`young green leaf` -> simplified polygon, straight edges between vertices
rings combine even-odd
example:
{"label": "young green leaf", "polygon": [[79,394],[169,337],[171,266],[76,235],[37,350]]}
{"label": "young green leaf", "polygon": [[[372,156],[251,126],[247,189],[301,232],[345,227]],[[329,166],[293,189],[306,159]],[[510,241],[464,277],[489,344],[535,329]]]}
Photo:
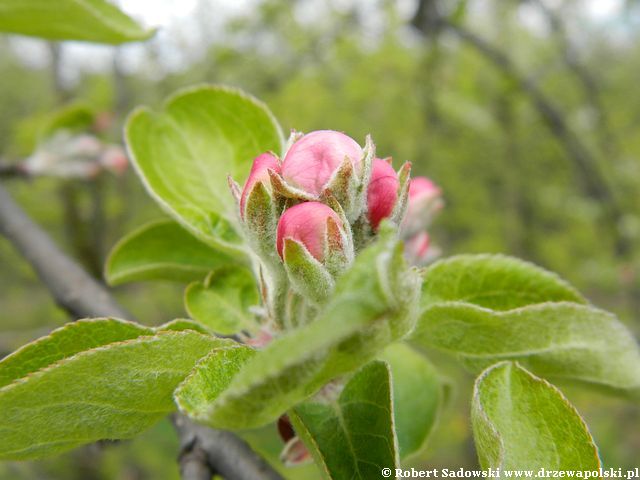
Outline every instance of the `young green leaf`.
{"label": "young green leaf", "polygon": [[578,303],[587,303],[585,299],[570,285],[555,274],[527,262],[506,256],[480,254],[482,255],[460,255],[437,262],[425,270],[421,304],[425,307],[437,302],[456,301],[469,303],[495,310],[507,310],[537,303],[566,301]]}
{"label": "young green leaf", "polygon": [[[335,293],[318,316],[310,323],[281,336],[251,358],[231,381],[228,388],[206,405],[187,408],[186,412],[200,421],[219,428],[240,429],[261,426],[277,419],[282,413],[314,393],[332,379],[357,369],[375,356],[388,345],[406,335],[414,326],[418,287],[417,274],[405,268],[397,241],[386,235],[374,244],[361,252],[352,267],[337,281]],[[177,397],[180,404],[180,392]]]}
{"label": "young green leaf", "polygon": [[160,280],[187,281],[203,279],[211,270],[238,263],[231,257],[204,244],[172,220],[162,220],[150,223],[132,232],[120,240],[112,250],[106,263],[105,276],[110,285],[114,285],[143,280]]}
{"label": "young green leaf", "polygon": [[228,386],[233,378],[247,361],[256,354],[256,350],[245,345],[235,344],[228,347],[215,349],[211,353],[201,360],[191,374],[181,384],[176,390],[174,396],[180,409],[187,412],[196,419],[201,414],[199,410],[214,401]]}
{"label": "young green leaf", "polygon": [[155,330],[130,322],[106,318],[98,319],[85,319],[69,323],[55,330],[48,335],[27,344],[0,361],[0,388],[35,371],[80,352],[115,342],[120,342],[136,338],[143,335],[152,335]]}
{"label": "young green leaf", "polygon": [[41,457],[57,453],[85,443],[105,439],[129,438],[141,432],[175,408],[172,398],[173,391],[193,368],[197,361],[215,348],[229,345],[229,340],[218,339],[191,331],[176,332],[170,331],[109,344],[75,354],[28,375],[0,389],[0,459],[17,460]]}
{"label": "young green leaf", "polygon": [[260,298],[255,279],[248,269],[240,267],[231,269],[222,269],[211,273],[204,282],[195,282],[189,285],[185,292],[185,307],[192,318],[204,324],[213,331],[222,334],[232,334],[244,329],[255,329],[256,325],[248,308],[259,305]]}
{"label": "young green leaf", "polygon": [[201,324],[197,322],[187,319],[175,319],[171,321],[161,325],[155,328],[155,331],[178,331],[191,330],[207,335],[211,335],[211,331]]}
{"label": "young green leaf", "polygon": [[463,303],[452,302],[433,305],[423,311],[411,341],[417,345],[435,347],[453,354],[470,370],[477,372],[500,360],[517,360],[537,374],[547,378],[576,381],[597,386],[618,393],[638,397],[640,393],[640,349],[630,333],[613,314],[592,307],[564,302],[539,304],[503,312],[499,312]]}
{"label": "young green leaf", "polygon": [[231,175],[240,183],[247,177],[254,157],[266,151],[280,152],[282,144],[281,129],[266,106],[254,98],[237,90],[218,86],[201,86],[180,92],[168,100],[160,114],[145,108],[138,109],[129,118],[126,128],[126,138],[133,164],[150,194],[164,210],[188,230],[206,243],[240,255],[244,250],[237,223],[237,206],[229,190],[227,176]]}
{"label": "young green leaf", "polygon": [[125,42],[145,40],[153,35],[154,31],[145,29],[111,3],[105,0],[58,0],[54,2],[49,0],[0,0],[0,32],[12,33],[39,37],[51,40],[76,40],[114,44],[120,44]]}
{"label": "young green leaf", "polygon": [[517,364],[509,362],[503,362],[486,369],[476,381],[472,403],[472,423],[476,447],[482,468],[499,468],[503,470],[536,470],[542,468],[553,470],[575,471],[598,470],[601,466],[596,447],[586,425],[578,413],[557,388],[532,374]]}
{"label": "young green leaf", "polygon": [[435,368],[425,357],[408,346],[400,343],[396,343],[388,347],[380,357],[390,366],[393,389],[393,397],[395,426],[399,447],[400,458],[404,458],[421,450],[435,426],[436,422],[444,403],[444,385]]}
{"label": "young green leaf", "polygon": [[356,373],[347,383],[338,398],[334,399],[317,396],[297,406],[289,412],[289,416],[296,431],[312,454],[326,479],[357,479],[366,480],[379,477],[383,468],[395,469],[398,464],[398,450],[394,430],[390,369],[383,361],[373,361]]}

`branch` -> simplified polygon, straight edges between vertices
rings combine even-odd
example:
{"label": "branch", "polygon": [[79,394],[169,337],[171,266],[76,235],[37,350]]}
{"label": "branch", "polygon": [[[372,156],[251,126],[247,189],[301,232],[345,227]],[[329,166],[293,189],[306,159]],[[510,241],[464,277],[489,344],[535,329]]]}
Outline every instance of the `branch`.
{"label": "branch", "polygon": [[56,246],[46,232],[36,225],[14,201],[6,190],[0,186],[0,233],[9,239],[15,247],[33,267],[41,281],[45,284],[58,304],[75,318],[111,316],[122,318],[131,318],[131,314],[117,304],[105,287],[96,281]]}
{"label": "branch", "polygon": [[[439,13],[438,28],[449,31],[474,49],[492,63],[516,84],[520,90],[528,96],[550,132],[562,146],[580,174],[585,192],[589,196],[600,202],[604,209],[603,219],[609,224],[615,240],[617,253],[621,256],[627,255],[632,249],[632,244],[619,228],[625,213],[619,204],[616,196],[599,169],[597,160],[586,146],[573,131],[562,113],[540,88],[532,80],[522,73],[514,62],[507,54],[478,35]],[[426,26],[416,17],[413,23],[420,31],[426,34]],[[439,12],[437,0],[420,0],[422,3],[433,4],[432,11]]]}
{"label": "branch", "polygon": [[[35,224],[14,201],[6,190],[0,184],[0,234],[5,236],[33,267],[58,304],[75,317],[105,317],[133,318],[130,314],[117,303],[106,288],[94,279],[57,247],[45,231]],[[208,428],[194,423],[182,415],[176,414],[173,418],[180,437],[183,450],[180,459],[183,480],[210,480],[214,472],[229,479],[273,480],[282,478],[242,440],[232,433]]]}
{"label": "branch", "polygon": [[218,475],[228,479],[257,480],[279,480],[283,478],[277,472],[252,450],[246,442],[230,432],[216,429],[211,429],[195,423],[185,416],[181,415],[173,415],[173,422],[180,438],[181,450],[180,459],[181,475],[184,480],[210,480],[213,475]]}
{"label": "branch", "polygon": [[585,64],[581,62],[578,54],[567,33],[564,22],[559,14],[546,4],[546,0],[531,0],[545,16],[561,52],[564,63],[578,80],[584,91],[585,99],[597,113],[599,136],[602,150],[606,153],[617,155],[616,139],[610,124],[609,116],[603,104],[600,90],[597,79]]}
{"label": "branch", "polygon": [[30,175],[18,164],[6,163],[0,160],[0,178],[4,179],[20,177],[27,177]]}

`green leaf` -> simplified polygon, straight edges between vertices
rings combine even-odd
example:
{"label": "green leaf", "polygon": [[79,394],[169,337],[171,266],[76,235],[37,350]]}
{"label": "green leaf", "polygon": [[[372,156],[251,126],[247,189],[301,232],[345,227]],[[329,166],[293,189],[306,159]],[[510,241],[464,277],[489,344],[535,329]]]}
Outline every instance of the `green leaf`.
{"label": "green leaf", "polygon": [[400,246],[395,239],[386,235],[371,246],[361,252],[353,266],[338,279],[334,294],[320,313],[312,322],[281,336],[251,358],[232,380],[228,388],[210,402],[195,409],[188,408],[185,412],[202,422],[219,428],[240,429],[261,426],[277,419],[282,413],[314,393],[332,379],[357,369],[374,357],[389,344],[405,336],[414,326],[419,280],[414,272],[405,268]]}
{"label": "green leaf", "polygon": [[51,40],[75,40],[115,44],[120,44],[125,42],[145,40],[153,35],[154,31],[145,29],[115,6],[106,0],[0,0],[0,32],[12,33],[39,37]]}
{"label": "green leaf", "polygon": [[164,210],[188,230],[206,243],[236,254],[244,253],[237,218],[237,206],[229,190],[227,176],[231,175],[242,183],[248,175],[253,159],[265,151],[281,152],[282,134],[277,122],[264,104],[241,91],[219,86],[201,86],[180,92],[168,100],[160,114],[141,107],[129,117],[126,129],[126,137],[133,164],[150,194]]}
{"label": "green leaf", "polygon": [[399,448],[400,458],[404,458],[421,450],[424,446],[430,434],[433,430],[444,403],[444,386],[435,368],[425,357],[408,346],[397,342],[386,349],[381,358],[387,362],[391,370],[393,389],[394,419]]}
{"label": "green leaf", "polygon": [[482,255],[460,255],[437,262],[426,269],[422,292],[422,306],[428,306],[434,303],[448,301],[459,301],[497,310],[505,310],[548,301],[556,302],[567,301],[578,303],[587,303],[585,299],[571,286],[555,274],[527,262],[506,256],[480,254]]}
{"label": "green leaf", "polygon": [[191,330],[207,335],[211,335],[211,331],[199,323],[188,319],[176,319],[156,327],[155,331],[178,331]]}
{"label": "green leaf", "polygon": [[383,468],[395,469],[398,463],[397,446],[393,427],[391,382],[389,366],[381,361],[373,361],[355,374],[345,386],[338,398],[322,398],[318,396],[297,406],[289,412],[289,416],[296,431],[312,454],[326,479],[358,479],[367,480],[380,477],[380,473]]}
{"label": "green leaf", "polygon": [[431,306],[422,313],[417,327],[412,336],[412,342],[418,345],[439,348],[457,356],[468,369],[477,372],[500,360],[517,360],[537,374],[547,378],[576,381],[619,393],[637,397],[640,393],[640,351],[636,342],[629,332],[614,315],[592,307],[564,302],[539,304],[503,312],[499,312],[463,303],[451,302]]}
{"label": "green leaf", "polygon": [[152,335],[155,330],[130,322],[106,318],[100,319],[84,319],[69,323],[45,336],[20,348],[0,361],[0,388],[31,373],[82,351],[112,343],[133,339],[143,335]]}
{"label": "green leaf", "polygon": [[236,343],[225,348],[214,349],[211,353],[201,360],[191,374],[181,384],[176,390],[174,396],[177,404],[181,410],[189,412],[190,416],[196,418],[203,414],[200,410],[214,401],[229,385],[232,379],[249,359],[256,355],[256,349]]}
{"label": "green leaf", "polygon": [[504,470],[536,470],[540,468],[555,470],[592,471],[601,467],[596,447],[586,425],[578,413],[557,388],[537,377],[518,365],[508,362],[502,362],[487,369],[476,381],[472,404],[472,423],[476,446],[482,468],[500,468]]}
{"label": "green leaf", "polygon": [[249,311],[250,307],[259,305],[260,297],[255,279],[250,271],[245,268],[234,268],[232,269],[222,269],[211,273],[204,282],[196,282],[189,285],[185,292],[185,304],[187,311],[192,318],[202,323],[214,331],[221,334],[232,334],[244,329],[253,330],[256,326],[253,316]]}
{"label": "green leaf", "polygon": [[130,438],[150,426],[175,408],[172,398],[173,391],[193,368],[197,361],[215,348],[228,345],[230,341],[204,335],[191,331],[164,332],[113,343],[81,352],[58,361],[0,389],[0,459],[17,460],[41,457],[57,453],[82,444],[104,439]]}
{"label": "green leaf", "polygon": [[129,234],[119,241],[113,249],[106,263],[105,276],[110,285],[117,285],[133,281],[152,280],[190,281],[203,278],[211,271],[237,262],[227,255],[208,246],[198,240],[176,223],[168,219],[150,223]]}

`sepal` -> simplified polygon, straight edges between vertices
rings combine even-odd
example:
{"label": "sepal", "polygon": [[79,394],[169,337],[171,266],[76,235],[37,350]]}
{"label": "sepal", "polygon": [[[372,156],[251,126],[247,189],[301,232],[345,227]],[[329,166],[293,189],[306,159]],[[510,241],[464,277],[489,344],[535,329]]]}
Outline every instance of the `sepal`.
{"label": "sepal", "polygon": [[298,242],[290,238],[284,238],[283,260],[292,288],[301,295],[318,304],[322,303],[328,298],[334,287],[334,281],[328,269],[311,255],[305,246]]}

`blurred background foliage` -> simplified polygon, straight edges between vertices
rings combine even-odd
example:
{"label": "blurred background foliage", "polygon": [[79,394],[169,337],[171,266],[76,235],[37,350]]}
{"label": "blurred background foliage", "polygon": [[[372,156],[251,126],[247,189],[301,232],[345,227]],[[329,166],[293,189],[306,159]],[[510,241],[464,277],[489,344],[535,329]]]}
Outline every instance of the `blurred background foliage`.
{"label": "blurred background foliage", "polygon": [[[0,37],[0,154],[6,164],[20,160],[33,151],[38,134],[56,109],[72,100],[114,116],[106,137],[118,142],[125,115],[138,104],[160,105],[163,98],[182,87],[204,81],[238,85],[267,102],[286,130],[337,129],[361,141],[371,132],[380,155],[413,162],[414,174],[429,176],[443,188],[446,205],[431,233],[446,255],[464,252],[502,252],[524,258],[557,272],[581,289],[595,304],[614,311],[640,336],[640,3],[631,0],[454,0],[356,1],[194,0],[189,2],[122,0],[120,6],[144,10],[170,19],[153,41],[117,48],[43,42],[15,37]],[[71,253],[98,277],[109,249],[118,238],[138,225],[162,215],[130,171],[119,177],[108,173],[87,181],[2,178],[20,203]],[[134,441],[87,447],[58,458],[37,462],[0,464],[0,479],[177,479],[177,441],[169,424],[164,422]],[[5,353],[67,321],[28,266],[4,240],[0,238],[0,352]],[[637,467],[640,449],[640,410],[623,402],[567,388],[566,392],[590,425],[606,467]],[[452,406],[446,411],[424,454],[413,459],[410,464],[438,467],[476,466],[467,413],[472,379],[434,352],[433,358],[454,383]],[[118,287],[116,295],[143,323],[156,324],[185,315],[180,286],[158,283]],[[273,429],[247,434],[275,459],[279,449]],[[317,478],[313,466],[287,472],[288,477]]]}

